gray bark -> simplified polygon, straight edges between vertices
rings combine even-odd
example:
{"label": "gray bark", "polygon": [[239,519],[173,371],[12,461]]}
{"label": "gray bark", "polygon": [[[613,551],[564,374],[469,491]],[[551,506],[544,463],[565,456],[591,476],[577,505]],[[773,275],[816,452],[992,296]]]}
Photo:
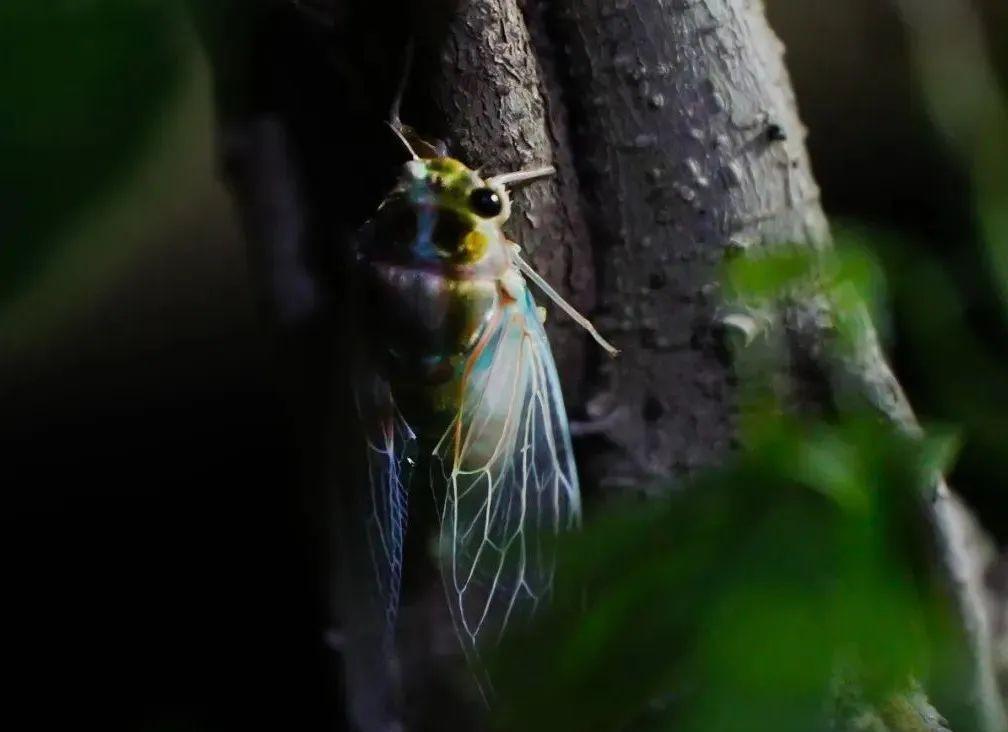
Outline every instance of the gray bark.
{"label": "gray bark", "polygon": [[[677,3],[559,2],[560,44],[568,50],[571,104],[580,103],[576,151],[582,177],[596,182],[587,187],[596,246],[606,250],[598,280],[601,307],[617,307],[615,340],[626,356],[608,365],[615,404],[623,411],[606,429],[621,454],[605,463],[603,479],[619,485],[638,485],[642,476],[675,474],[718,461],[734,436],[733,367],[717,349],[713,293],[718,281],[716,266],[729,250],[802,243],[814,248],[828,245],[828,231],[804,145],[805,130],[799,121],[780,43],[767,24],[761,3],[707,0]],[[852,391],[905,430],[920,430],[907,401],[885,361],[869,322],[862,330],[866,337],[853,353],[841,354],[834,346],[833,318],[802,318],[808,304],[797,304],[784,320],[796,362],[807,365],[790,373],[800,383],[825,377],[826,390],[839,405]],[[953,516],[948,488],[940,481],[932,505],[923,508],[935,536],[941,569],[958,609],[972,660],[973,677],[966,688],[979,729],[1004,730],[1005,719],[995,680],[981,591],[968,577],[961,528]],[[807,391],[801,383],[791,386],[795,394]],[[650,287],[656,274],[663,287]]]}
{"label": "gray bark", "polygon": [[803,132],[781,58],[781,46],[767,26],[761,10],[733,2],[670,3],[561,2],[556,9],[557,46],[566,49],[567,95],[576,120],[575,148],[591,211],[594,245],[600,252],[599,297],[607,328],[624,355],[604,367],[602,377],[616,411],[607,422],[606,433],[615,450],[600,466],[600,482],[614,486],[635,485],[643,478],[663,478],[717,463],[728,451],[735,436],[736,397],[733,366],[720,340],[716,319],[718,266],[731,247],[748,247],[764,242],[824,242],[827,231],[803,143]]}

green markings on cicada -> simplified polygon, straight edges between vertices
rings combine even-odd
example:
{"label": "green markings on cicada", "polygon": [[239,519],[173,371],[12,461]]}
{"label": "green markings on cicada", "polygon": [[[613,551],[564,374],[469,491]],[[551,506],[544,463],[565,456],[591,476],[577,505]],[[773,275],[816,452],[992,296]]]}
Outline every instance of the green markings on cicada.
{"label": "green markings on cicada", "polygon": [[436,252],[453,264],[470,265],[483,259],[492,240],[499,235],[499,229],[492,220],[501,212],[501,198],[498,193],[484,186],[475,173],[453,158],[440,158],[417,162],[419,179],[423,181],[425,199],[424,206],[418,210],[418,217],[428,225],[430,242]]}
{"label": "green markings on cicada", "polygon": [[480,230],[481,222],[464,212],[442,206],[436,211],[431,240],[436,250],[453,263],[460,264],[472,264],[482,259],[486,252],[489,242],[489,238],[486,233]]}
{"label": "green markings on cicada", "polygon": [[445,191],[455,191],[464,197],[470,184],[472,173],[464,164],[454,158],[435,158],[425,161],[428,176],[428,180],[432,187],[439,188]]}

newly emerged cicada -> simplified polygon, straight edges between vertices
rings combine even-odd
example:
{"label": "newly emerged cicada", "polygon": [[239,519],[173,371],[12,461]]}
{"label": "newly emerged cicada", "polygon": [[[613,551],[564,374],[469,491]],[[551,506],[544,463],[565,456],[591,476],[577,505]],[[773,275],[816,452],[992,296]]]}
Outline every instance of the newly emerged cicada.
{"label": "newly emerged cicada", "polygon": [[439,563],[451,614],[468,655],[485,639],[497,639],[513,617],[530,613],[549,591],[554,571],[551,537],[579,525],[580,497],[568,426],[554,361],[537,306],[526,282],[533,282],[612,353],[616,351],[534,271],[500,229],[510,214],[509,186],[552,175],[552,167],[485,177],[442,153],[420,158],[398,128],[394,127],[412,156],[360,240],[357,255],[366,358],[357,393],[358,407],[366,431],[371,508],[366,531],[390,634],[399,604],[411,472],[417,463],[428,463],[439,526]]}

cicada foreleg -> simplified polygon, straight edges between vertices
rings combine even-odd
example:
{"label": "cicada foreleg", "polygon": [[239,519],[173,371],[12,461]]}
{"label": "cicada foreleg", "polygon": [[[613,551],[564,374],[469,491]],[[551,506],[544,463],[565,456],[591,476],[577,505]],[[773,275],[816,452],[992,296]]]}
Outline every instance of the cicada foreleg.
{"label": "cicada foreleg", "polygon": [[615,357],[620,352],[600,334],[591,321],[579,312],[558,293],[545,279],[536,272],[532,266],[521,257],[519,246],[515,243],[512,247],[512,259],[519,271],[533,282],[576,323],[588,332],[593,338],[609,355]]}

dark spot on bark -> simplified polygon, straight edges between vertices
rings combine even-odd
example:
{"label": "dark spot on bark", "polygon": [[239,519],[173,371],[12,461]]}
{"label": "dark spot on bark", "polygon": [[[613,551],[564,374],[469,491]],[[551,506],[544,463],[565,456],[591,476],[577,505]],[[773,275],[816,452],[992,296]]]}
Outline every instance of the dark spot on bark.
{"label": "dark spot on bark", "polygon": [[645,400],[642,411],[642,415],[646,422],[657,422],[664,414],[664,409],[660,401],[651,394]]}
{"label": "dark spot on bark", "polygon": [[734,360],[733,354],[726,330],[721,324],[698,320],[694,325],[690,343],[692,349],[709,354],[715,358],[726,370],[730,370]]}
{"label": "dark spot on bark", "polygon": [[651,289],[656,290],[663,288],[666,283],[666,278],[663,272],[654,272],[649,275],[649,285]]}
{"label": "dark spot on bark", "polygon": [[772,123],[767,126],[765,131],[766,139],[770,142],[781,142],[787,140],[787,134],[779,124]]}
{"label": "dark spot on bark", "polygon": [[669,337],[658,332],[653,328],[649,328],[645,327],[640,330],[640,343],[643,348],[656,351],[669,351],[673,346],[672,340]]}

